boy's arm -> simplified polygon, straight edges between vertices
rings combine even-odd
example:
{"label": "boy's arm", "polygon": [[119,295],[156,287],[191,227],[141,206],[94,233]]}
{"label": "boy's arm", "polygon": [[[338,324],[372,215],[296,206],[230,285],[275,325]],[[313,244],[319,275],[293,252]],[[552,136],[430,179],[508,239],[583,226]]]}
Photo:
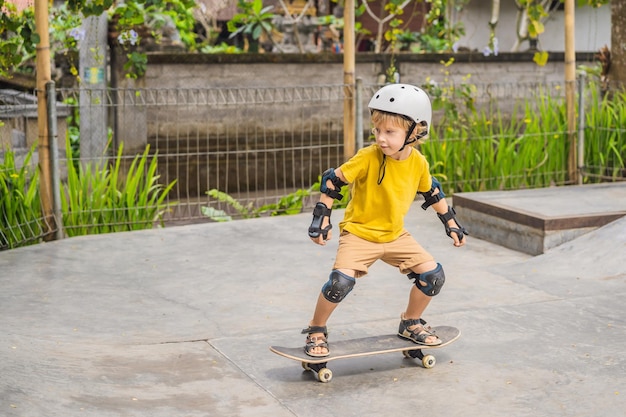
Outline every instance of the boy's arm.
{"label": "boy's arm", "polygon": [[331,168],[323,173],[322,178],[320,200],[316,205],[313,212],[313,219],[309,231],[309,236],[313,242],[321,245],[325,245],[327,240],[330,240],[332,235],[332,226],[330,222],[330,216],[334,200],[342,197],[339,193],[341,190],[341,186],[347,184],[346,180],[341,171],[340,168],[334,169]]}
{"label": "boy's arm", "polygon": [[464,245],[466,240],[464,236],[468,234],[464,227],[460,225],[456,219],[456,213],[453,208],[448,205],[447,201],[444,198],[431,205],[436,212],[439,218],[444,225],[447,235],[453,239],[455,246],[459,247]]}
{"label": "boy's arm", "polygon": [[426,192],[420,192],[425,200],[421,207],[425,210],[431,205],[436,212],[439,218],[444,225],[446,234],[453,239],[455,247],[463,246],[465,242],[464,236],[468,234],[464,227],[456,220],[456,213],[452,207],[450,207],[445,199],[445,195],[442,190],[442,186],[435,177],[431,177],[432,186],[430,190]]}

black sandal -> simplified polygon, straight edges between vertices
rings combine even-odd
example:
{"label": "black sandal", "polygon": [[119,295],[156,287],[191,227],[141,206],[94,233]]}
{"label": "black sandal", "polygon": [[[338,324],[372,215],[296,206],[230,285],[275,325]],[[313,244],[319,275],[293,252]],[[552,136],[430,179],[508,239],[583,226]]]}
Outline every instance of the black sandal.
{"label": "black sandal", "polygon": [[[328,335],[326,326],[310,326],[307,328],[302,330],[301,334],[307,334],[308,332],[307,341],[304,350],[307,355],[313,357],[324,357],[329,356],[330,352],[327,340]],[[311,350],[317,347],[321,347],[326,349],[326,353],[312,353]],[[314,333],[323,333],[324,337],[313,337],[310,335]]]}

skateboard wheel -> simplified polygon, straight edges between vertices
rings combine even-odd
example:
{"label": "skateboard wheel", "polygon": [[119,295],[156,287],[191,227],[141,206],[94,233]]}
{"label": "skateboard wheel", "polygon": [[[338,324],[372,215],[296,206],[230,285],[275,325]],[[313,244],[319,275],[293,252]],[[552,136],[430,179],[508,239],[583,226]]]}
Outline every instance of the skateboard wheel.
{"label": "skateboard wheel", "polygon": [[332,380],[332,372],[330,369],[326,368],[325,368],[320,369],[317,374],[319,382],[326,383]]}
{"label": "skateboard wheel", "polygon": [[436,362],[436,358],[432,355],[425,355],[422,359],[422,363],[425,368],[429,369],[435,366]]}
{"label": "skateboard wheel", "polygon": [[312,369],[308,366],[310,365],[306,362],[302,362],[301,364],[303,369],[307,371],[309,371]]}
{"label": "skateboard wheel", "polygon": [[418,359],[422,360],[424,356],[421,350],[419,349],[413,349],[415,350],[410,350],[405,352],[405,356],[408,358]]}

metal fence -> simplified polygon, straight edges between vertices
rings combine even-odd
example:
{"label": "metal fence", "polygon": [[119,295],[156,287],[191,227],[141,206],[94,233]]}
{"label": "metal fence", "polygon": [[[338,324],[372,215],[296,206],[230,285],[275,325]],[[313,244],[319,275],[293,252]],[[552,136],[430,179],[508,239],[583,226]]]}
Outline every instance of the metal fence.
{"label": "metal fence", "polygon": [[[313,187],[322,171],[343,162],[343,108],[346,86],[337,85],[264,88],[146,89],[89,91],[79,90],[56,91],[59,146],[58,173],[64,199],[79,186],[86,187],[79,198],[87,199],[94,193],[97,179],[89,185],[79,185],[72,173],[91,170],[115,173],[117,179],[102,186],[110,188],[128,181],[147,147],[146,166],[141,167],[143,174],[148,173],[150,162],[155,159],[154,182],[143,187],[173,185],[160,204],[163,209],[161,220],[165,226],[212,221],[220,216],[236,218],[293,213],[311,207],[317,196]],[[36,193],[39,187],[30,186],[40,179],[36,177],[37,151],[32,96],[23,95],[22,100],[14,94],[0,93],[1,147],[0,153],[0,202],[5,201],[0,218],[0,249],[15,247],[49,238],[57,232],[56,228],[67,235],[150,227],[159,224],[152,219],[132,221],[120,212],[148,211],[134,190],[136,200],[130,204],[73,207],[68,203],[63,207],[62,218],[79,215],[87,225],[79,225],[44,217],[39,202],[30,201],[18,210],[32,212],[9,213],[13,200]],[[491,84],[472,87],[471,104],[512,114],[520,102],[531,97],[550,95],[560,97],[565,93],[561,85],[517,84]],[[357,144],[368,141],[367,101],[379,85],[358,85],[357,97],[363,97],[357,104]],[[89,125],[86,118],[95,115],[105,123],[99,129]],[[112,198],[133,198],[133,192],[113,190]],[[624,135],[619,126],[610,135]],[[460,104],[470,96],[456,96]],[[447,137],[441,140],[455,142],[459,138]],[[455,189],[456,184],[448,182],[445,186]],[[473,138],[490,142],[494,138]],[[105,228],[91,228],[96,222]],[[121,144],[125,149],[118,155]]]}

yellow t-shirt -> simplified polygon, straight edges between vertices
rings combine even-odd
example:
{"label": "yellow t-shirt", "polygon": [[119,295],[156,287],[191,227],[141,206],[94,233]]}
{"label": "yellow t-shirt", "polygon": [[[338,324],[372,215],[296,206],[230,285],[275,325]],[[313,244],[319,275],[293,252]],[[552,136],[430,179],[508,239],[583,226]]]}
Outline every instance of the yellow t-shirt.
{"label": "yellow t-shirt", "polygon": [[415,198],[417,192],[425,192],[430,190],[432,181],[429,171],[429,164],[425,158],[417,149],[413,148],[411,154],[407,159],[399,161],[386,156],[384,176],[379,186],[380,166],[383,160],[383,154],[378,145],[373,144],[358,151],[356,155],[346,162],[339,168],[350,185],[351,199],[345,211],[344,219],[339,224],[340,231],[344,230],[369,241],[381,243],[393,241],[398,238],[404,230],[404,218]]}

